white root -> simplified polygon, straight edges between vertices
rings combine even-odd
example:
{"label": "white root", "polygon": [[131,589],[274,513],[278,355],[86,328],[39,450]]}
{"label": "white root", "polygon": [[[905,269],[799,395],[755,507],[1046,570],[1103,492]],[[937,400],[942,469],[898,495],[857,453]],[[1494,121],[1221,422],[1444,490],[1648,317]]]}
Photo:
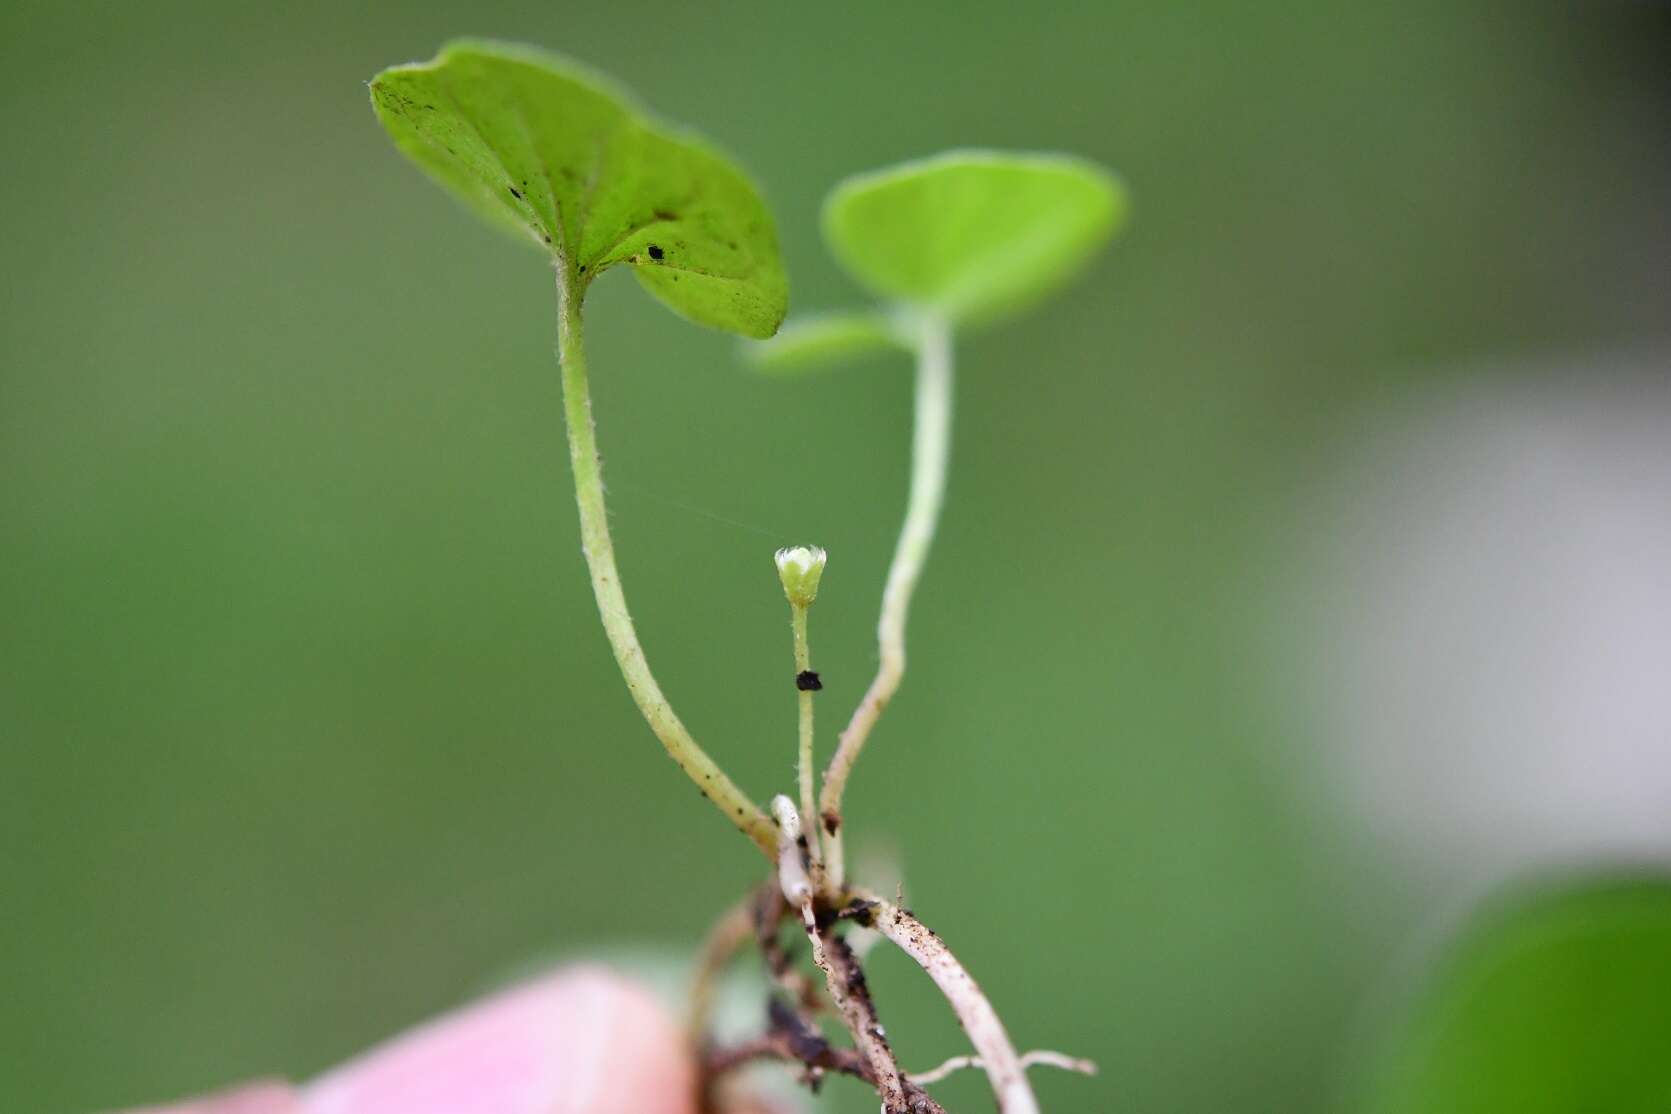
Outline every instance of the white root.
{"label": "white root", "polygon": [[[1020,1063],[1024,1069],[1036,1066],[1048,1066],[1085,1075],[1096,1075],[1099,1069],[1094,1061],[1072,1057],[1050,1050],[1033,1050],[1020,1055]],[[971,1055],[953,1056],[931,1070],[910,1073],[908,1077],[914,1084],[927,1085],[941,1081],[958,1070],[983,1066],[981,1058]]]}
{"label": "white root", "polygon": [[1001,1114],[1039,1114],[1038,1102],[1025,1075],[1022,1059],[1016,1052],[998,1016],[980,988],[939,937],[909,913],[888,902],[865,895],[876,903],[873,912],[874,925],[925,970],[946,998],[974,1046],[994,1092]]}
{"label": "white root", "polygon": [[794,908],[800,908],[811,899],[813,888],[808,869],[809,849],[800,817],[793,803],[787,796],[779,794],[771,801],[771,810],[779,828],[778,863],[779,880],[786,901]]}

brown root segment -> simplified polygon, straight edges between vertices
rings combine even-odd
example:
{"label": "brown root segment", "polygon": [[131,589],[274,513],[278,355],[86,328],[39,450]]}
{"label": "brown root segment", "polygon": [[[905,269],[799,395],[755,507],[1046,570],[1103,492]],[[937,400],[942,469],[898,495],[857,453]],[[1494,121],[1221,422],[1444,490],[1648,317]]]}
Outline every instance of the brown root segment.
{"label": "brown root segment", "polygon": [[[754,931],[769,969],[791,1000],[772,999],[769,1031],[762,1037],[730,1050],[703,1050],[703,1098],[711,1101],[723,1074],[754,1060],[774,1059],[801,1064],[804,1082],[816,1090],[827,1071],[843,1072],[872,1084],[881,1100],[882,1114],[945,1114],[920,1085],[962,1067],[979,1065],[987,1074],[1001,1114],[1039,1114],[1039,1106],[1024,1072],[1028,1061],[1094,1073],[1096,1066],[1051,1051],[1018,1056],[989,1000],[942,940],[910,912],[856,887],[829,901],[808,879],[801,818],[786,795],[772,800],[778,840],[777,875],[753,900]],[[977,1055],[956,1058],[914,1080],[902,1072],[882,1027],[859,959],[839,931],[848,922],[878,930],[921,966],[939,988],[962,1025]],[[780,923],[798,911],[815,966],[821,971],[828,996],[854,1041],[854,1052],[830,1047],[812,1016],[823,1004],[810,984],[798,984],[789,950],[780,943]]]}
{"label": "brown root segment", "polygon": [[864,977],[852,952],[844,940],[832,934],[827,937],[818,923],[812,903],[809,899],[802,907],[802,920],[811,945],[813,961],[824,973],[829,994],[852,1037],[859,1054],[869,1066],[885,1114],[910,1114],[904,1090],[904,1079],[879,1020]]}
{"label": "brown root segment", "polygon": [[[768,1004],[768,1029],[763,1035],[733,1047],[708,1047],[698,1040],[703,1111],[717,1111],[728,1097],[722,1087],[727,1075],[754,1062],[771,1061],[800,1066],[802,1081],[816,1091],[827,1073],[848,1075],[874,1088],[882,1100],[884,1114],[946,1114],[943,1108],[920,1086],[903,1075],[887,1041],[859,959],[834,929],[846,918],[862,923],[864,918],[854,906],[836,912],[807,899],[796,918],[776,878],[756,892],[750,903],[753,931],[770,975],[787,996],[773,995]],[[795,968],[792,950],[782,943],[780,930],[783,920],[798,919],[811,946],[813,963],[823,972],[828,1000],[813,982]],[[814,1017],[833,1003],[852,1039],[854,1049],[829,1044]]]}
{"label": "brown root segment", "polygon": [[885,1114],[944,1114],[943,1108],[901,1073],[880,1021],[861,965],[846,941],[821,925],[810,900],[802,906],[803,923],[812,946],[814,963],[824,971],[830,996],[854,1040],[860,1057],[868,1066]]}
{"label": "brown root segment", "polygon": [[773,879],[761,887],[755,896],[752,909],[756,941],[771,979],[805,1010],[818,1010],[822,1005],[822,999],[814,980],[795,968],[791,952],[781,941],[779,927],[789,910],[777,881]]}
{"label": "brown root segment", "polygon": [[708,1055],[703,1064],[705,1073],[713,1077],[721,1076],[755,1061],[772,1060],[801,1065],[807,1071],[809,1083],[816,1087],[819,1073],[834,1072],[848,1075],[874,1086],[874,1074],[869,1064],[853,1050],[830,1045],[811,1018],[774,997],[769,1004],[769,1029],[762,1036],[731,1048],[716,1050]]}

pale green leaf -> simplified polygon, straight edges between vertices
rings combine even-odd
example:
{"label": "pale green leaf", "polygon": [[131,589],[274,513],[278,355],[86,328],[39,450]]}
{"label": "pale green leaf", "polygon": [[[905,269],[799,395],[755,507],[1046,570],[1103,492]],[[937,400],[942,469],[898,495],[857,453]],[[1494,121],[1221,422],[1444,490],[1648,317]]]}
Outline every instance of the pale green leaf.
{"label": "pale green leaf", "polygon": [[747,356],[760,370],[776,374],[791,374],[818,369],[837,362],[856,359],[886,351],[904,351],[909,349],[892,318],[874,310],[801,316],[790,319],[772,339],[744,344]]}
{"label": "pale green leaf", "polygon": [[475,211],[552,255],[582,289],[600,273],[617,264],[632,266],[644,288],[690,320],[754,337],[771,336],[786,311],[786,284],[772,221],[756,189],[738,168],[699,139],[653,120],[620,89],[569,61],[529,48],[469,41],[447,45],[432,62],[389,68],[370,83],[374,110],[400,150]]}
{"label": "pale green leaf", "polygon": [[1125,194],[1116,177],[1094,164],[1071,156],[980,151],[955,151],[844,180],[830,195],[824,209],[824,231],[833,252],[858,280],[880,295],[943,314],[957,321],[986,319],[1026,306],[1066,280],[1111,236],[1125,214]]}
{"label": "pale green leaf", "polygon": [[1671,884],[1663,879],[1595,883],[1541,895],[1492,912],[1463,937],[1431,981],[1408,1022],[1383,1059],[1367,1107],[1370,1114],[1633,1114],[1671,1110]]}

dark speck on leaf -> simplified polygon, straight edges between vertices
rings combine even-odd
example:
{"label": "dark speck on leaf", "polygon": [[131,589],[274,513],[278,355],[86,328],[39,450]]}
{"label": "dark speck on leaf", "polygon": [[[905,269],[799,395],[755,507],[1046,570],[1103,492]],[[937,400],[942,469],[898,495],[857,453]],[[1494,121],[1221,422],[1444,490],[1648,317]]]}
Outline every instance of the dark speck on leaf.
{"label": "dark speck on leaf", "polygon": [[795,680],[797,689],[801,691],[821,691],[823,686],[818,672],[808,670],[798,673]]}
{"label": "dark speck on leaf", "polygon": [[511,195],[518,200],[522,200],[523,196],[514,186],[506,186]]}
{"label": "dark speck on leaf", "polygon": [[648,246],[648,253],[653,260],[659,260],[663,259],[664,255],[663,249],[653,244]]}

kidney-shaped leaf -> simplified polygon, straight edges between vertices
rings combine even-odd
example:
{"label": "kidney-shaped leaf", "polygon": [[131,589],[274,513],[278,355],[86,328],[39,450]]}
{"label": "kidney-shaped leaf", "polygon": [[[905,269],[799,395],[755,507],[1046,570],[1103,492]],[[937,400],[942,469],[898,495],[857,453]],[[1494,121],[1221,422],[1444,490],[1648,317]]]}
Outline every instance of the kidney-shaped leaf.
{"label": "kidney-shaped leaf", "polygon": [[583,290],[596,275],[616,264],[629,264],[644,287],[680,314],[700,323],[755,337],[771,336],[786,311],[786,284],[772,221],[755,187],[738,168],[699,139],[651,119],[623,91],[570,62],[529,48],[467,41],[448,45],[430,62],[389,68],[370,83],[374,110],[400,150],[477,212],[555,256]]}
{"label": "kidney-shaped leaf", "polygon": [[1442,966],[1402,1037],[1386,1055],[1368,1109],[1373,1114],[1567,1114],[1653,1112],[1671,1109],[1671,881],[1642,879],[1599,883],[1543,895],[1488,916],[1469,933]]}
{"label": "kidney-shaped leaf", "polygon": [[1108,239],[1125,213],[1125,192],[1114,175],[1089,162],[1068,156],[977,151],[956,151],[847,179],[835,188],[824,208],[824,230],[831,249],[856,278],[879,294],[929,309],[960,321],[988,318],[1029,303],[1064,281]]}

